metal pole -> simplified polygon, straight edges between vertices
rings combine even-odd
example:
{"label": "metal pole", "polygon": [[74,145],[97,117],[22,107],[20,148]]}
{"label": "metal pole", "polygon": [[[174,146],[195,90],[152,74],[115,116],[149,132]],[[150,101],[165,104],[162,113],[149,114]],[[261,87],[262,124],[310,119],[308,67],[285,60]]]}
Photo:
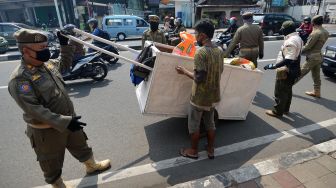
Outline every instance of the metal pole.
{"label": "metal pole", "polygon": [[54,2],[56,10],[57,15],[60,28],[64,28],[63,27],[61,19],[59,10],[58,5],[58,4],[57,0],[54,0]]}
{"label": "metal pole", "polygon": [[120,44],[118,44],[114,42],[98,37],[89,33],[83,31],[76,28],[74,28],[73,31],[77,33],[81,34],[94,39],[104,43],[107,44],[117,47],[122,49],[127,50],[137,55],[141,53],[133,49]]}
{"label": "metal pole", "polygon": [[144,68],[151,71],[154,69],[150,67],[135,61],[124,57],[113,53],[106,50],[98,47],[90,43],[86,42],[83,41],[73,36],[69,35],[65,35],[61,34],[64,36],[76,42],[87,46],[98,51],[114,57],[125,60],[126,62],[131,63]]}

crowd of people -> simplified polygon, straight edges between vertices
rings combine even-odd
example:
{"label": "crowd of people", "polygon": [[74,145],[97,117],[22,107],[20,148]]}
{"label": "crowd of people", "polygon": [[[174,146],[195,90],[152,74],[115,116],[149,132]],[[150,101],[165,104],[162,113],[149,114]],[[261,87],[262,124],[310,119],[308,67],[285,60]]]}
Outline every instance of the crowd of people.
{"label": "crowd of people", "polygon": [[[14,35],[18,44],[19,49],[22,54],[21,64],[12,72],[8,87],[9,93],[23,111],[23,118],[27,125],[26,133],[35,152],[46,182],[57,188],[69,187],[61,178],[65,149],[69,150],[72,155],[85,166],[88,174],[103,171],[110,168],[110,160],[94,161],[92,150],[87,144],[87,137],[83,129],[86,124],[80,121],[81,117],[75,113],[75,109],[67,92],[59,71],[71,65],[74,55],[74,48],[64,35],[69,28],[65,28],[57,33],[61,47],[61,59],[50,59],[50,53],[47,47],[47,36],[38,31],[26,29],[17,30]],[[262,31],[258,26],[252,24],[253,13],[247,12],[242,15],[244,25],[238,28],[236,24],[236,18],[232,18],[228,32],[233,35],[233,39],[225,53],[211,42],[215,31],[213,23],[208,20],[201,20],[195,27],[195,37],[199,47],[194,57],[194,71],[189,71],[180,65],[175,68],[178,74],[185,75],[193,81],[188,114],[188,128],[191,140],[191,147],[180,149],[180,156],[198,159],[198,144],[200,137],[200,125],[202,120],[205,126],[208,144],[207,149],[208,159],[214,159],[215,155],[214,149],[215,135],[214,107],[220,100],[220,82],[223,69],[223,58],[227,57],[230,52],[236,44],[240,44],[239,56],[248,59],[258,66],[257,59],[262,59],[264,55],[264,43]],[[321,49],[329,37],[328,33],[322,26],[323,16],[315,16],[312,20],[312,27],[303,24],[302,29],[311,31],[305,46],[296,31],[295,25],[291,20],[283,23],[280,31],[285,37],[277,58],[276,63],[266,65],[264,69],[276,69],[276,80],[274,92],[275,96],[275,104],[273,110],[267,110],[265,114],[276,117],[280,117],[284,114],[289,113],[292,96],[292,87],[296,83],[310,71],[313,73],[314,91],[305,94],[315,97],[321,97],[320,65],[322,61]],[[159,28],[159,17],[152,14],[149,18],[150,28],[144,32],[143,41],[149,40],[166,44],[166,38],[163,31]],[[174,36],[185,29],[180,19],[167,18],[164,27],[165,31],[173,31]],[[95,20],[90,20],[89,24],[93,34],[100,35],[100,31]],[[303,53],[306,57],[306,62],[300,67],[300,60]]]}

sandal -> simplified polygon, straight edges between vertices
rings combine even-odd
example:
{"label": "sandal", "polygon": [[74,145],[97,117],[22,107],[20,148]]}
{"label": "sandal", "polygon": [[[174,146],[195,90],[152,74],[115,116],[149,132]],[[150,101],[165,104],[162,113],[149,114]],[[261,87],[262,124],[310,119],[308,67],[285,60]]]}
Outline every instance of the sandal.
{"label": "sandal", "polygon": [[198,159],[198,154],[194,155],[187,153],[187,149],[181,148],[179,153],[180,153],[181,156],[188,158],[194,159]]}
{"label": "sandal", "polygon": [[214,149],[207,149],[207,154],[209,159],[214,159],[215,158],[214,153]]}

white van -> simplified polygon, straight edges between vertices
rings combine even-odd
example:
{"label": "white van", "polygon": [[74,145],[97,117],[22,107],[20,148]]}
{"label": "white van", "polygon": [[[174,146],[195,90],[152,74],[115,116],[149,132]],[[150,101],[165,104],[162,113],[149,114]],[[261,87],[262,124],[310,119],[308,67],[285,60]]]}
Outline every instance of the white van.
{"label": "white van", "polygon": [[109,33],[111,37],[116,37],[118,41],[119,40],[123,40],[128,37],[137,37],[142,36],[143,32],[149,28],[149,25],[144,19],[137,16],[129,15],[108,15],[110,16],[105,16],[102,21],[102,28]]}

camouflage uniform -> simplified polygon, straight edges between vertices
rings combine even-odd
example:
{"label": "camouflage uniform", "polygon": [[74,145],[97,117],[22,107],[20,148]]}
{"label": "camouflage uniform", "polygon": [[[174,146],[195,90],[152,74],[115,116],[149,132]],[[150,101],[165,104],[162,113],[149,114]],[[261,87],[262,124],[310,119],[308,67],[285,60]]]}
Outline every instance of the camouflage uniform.
{"label": "camouflage uniform", "polygon": [[[44,174],[46,183],[53,183],[60,178],[64,159],[65,149],[67,148],[73,156],[81,162],[86,161],[93,156],[92,149],[86,144],[87,137],[83,130],[72,132],[67,129],[68,126],[75,114],[74,107],[67,93],[64,82],[60,73],[61,70],[68,69],[72,63],[73,52],[73,48],[70,44],[69,46],[61,46],[61,55],[60,59],[50,60],[38,67],[27,64],[22,58],[21,63],[12,73],[8,86],[8,91],[23,111],[23,120],[28,124],[26,133],[37,156],[37,159]],[[32,30],[21,29],[14,34],[19,43],[37,43],[46,42],[47,38],[42,33]]]}
{"label": "camouflage uniform", "polygon": [[[258,56],[259,54],[263,54],[264,50],[264,46],[263,33],[259,26],[253,25],[251,24],[253,23],[245,23],[244,25],[238,28],[233,38],[233,39],[228,48],[225,52],[225,57],[228,57],[239,42],[240,46],[239,57],[241,57],[249,60],[253,62],[256,68],[257,66],[257,62]],[[250,13],[246,13],[242,16],[254,16]]]}
{"label": "camouflage uniform", "polygon": [[[145,41],[147,40],[164,44],[166,44],[166,39],[164,35],[164,31],[163,31],[159,29],[157,31],[153,31],[149,28],[143,33],[142,40],[142,50],[144,47]],[[159,17],[155,15],[150,15],[149,18],[149,22],[154,22],[159,23]]]}
{"label": "camouflage uniform", "polygon": [[[321,50],[326,41],[328,40],[329,34],[322,26],[318,27],[314,26],[313,31],[309,36],[306,44],[303,48],[302,53],[306,55],[306,62],[302,65],[301,70],[301,76],[299,79],[303,78],[310,70],[312,74],[314,88],[314,92],[306,92],[307,95],[316,96],[316,97],[320,97],[321,80],[320,77],[320,67],[323,60],[322,53],[321,55]],[[321,19],[320,16],[314,16],[313,21],[318,18]]]}

